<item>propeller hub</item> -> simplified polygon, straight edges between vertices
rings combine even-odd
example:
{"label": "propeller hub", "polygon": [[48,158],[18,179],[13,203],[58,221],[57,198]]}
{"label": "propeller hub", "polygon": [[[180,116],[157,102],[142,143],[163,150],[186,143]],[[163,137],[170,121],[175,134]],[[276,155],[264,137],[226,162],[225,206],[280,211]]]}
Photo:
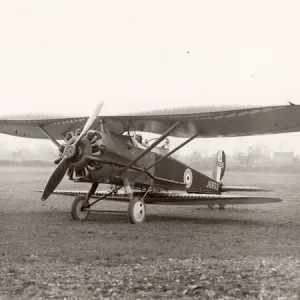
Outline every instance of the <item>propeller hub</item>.
{"label": "propeller hub", "polygon": [[75,145],[71,144],[72,145],[67,145],[65,149],[65,157],[69,158],[73,158],[71,157],[75,156],[76,152],[76,148]]}

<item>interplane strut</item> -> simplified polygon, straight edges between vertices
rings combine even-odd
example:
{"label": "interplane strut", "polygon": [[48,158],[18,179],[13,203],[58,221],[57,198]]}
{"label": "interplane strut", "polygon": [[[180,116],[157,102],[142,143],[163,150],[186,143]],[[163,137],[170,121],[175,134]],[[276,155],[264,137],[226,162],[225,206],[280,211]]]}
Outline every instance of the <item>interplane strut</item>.
{"label": "interplane strut", "polygon": [[59,148],[62,146],[57,142],[55,138],[50,135],[42,126],[35,126],[46,136]]}

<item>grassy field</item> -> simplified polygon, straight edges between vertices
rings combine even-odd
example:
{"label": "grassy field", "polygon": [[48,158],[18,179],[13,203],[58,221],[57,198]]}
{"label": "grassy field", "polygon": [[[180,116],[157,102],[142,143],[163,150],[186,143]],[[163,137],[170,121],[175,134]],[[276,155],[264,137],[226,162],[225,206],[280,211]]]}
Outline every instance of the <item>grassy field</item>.
{"label": "grassy field", "polygon": [[[126,214],[118,213],[113,214],[99,213],[91,214],[87,222],[76,222],[72,220],[69,212],[73,197],[52,196],[45,202],[40,202],[40,194],[33,192],[43,188],[53,168],[2,167],[0,171],[0,299],[100,299],[163,299],[167,298],[234,299],[300,299],[300,243],[299,239],[300,227],[300,204],[298,195],[300,191],[300,175],[249,173],[230,172],[225,175],[224,184],[251,185],[275,189],[267,195],[283,198],[283,203],[260,205],[227,206],[225,211],[203,207],[148,206],[146,222],[138,226],[128,223]],[[65,189],[87,189],[88,185],[72,183],[65,179],[58,188]],[[99,208],[126,210],[125,204],[107,202]]]}

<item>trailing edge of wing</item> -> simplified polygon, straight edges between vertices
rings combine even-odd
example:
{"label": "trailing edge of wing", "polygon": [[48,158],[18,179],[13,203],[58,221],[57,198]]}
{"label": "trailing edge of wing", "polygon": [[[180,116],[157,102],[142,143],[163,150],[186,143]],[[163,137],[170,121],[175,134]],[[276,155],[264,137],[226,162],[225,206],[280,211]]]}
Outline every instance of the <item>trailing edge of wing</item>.
{"label": "trailing edge of wing", "polygon": [[[152,192],[147,194],[147,197],[143,200],[148,204],[178,205],[199,205],[222,204],[262,204],[282,202],[282,200],[278,198],[241,195],[226,195],[204,194],[197,194],[181,193],[174,192],[170,193],[164,192],[162,193]],[[125,192],[119,192],[118,194],[107,197],[106,200],[116,201],[123,202],[128,202],[129,199]],[[52,194],[69,195],[73,196],[78,195],[86,195],[88,191],[86,191],[55,190]],[[93,198],[99,198],[109,193],[107,192],[96,192]],[[141,196],[144,194],[140,192],[136,192],[133,196]]]}

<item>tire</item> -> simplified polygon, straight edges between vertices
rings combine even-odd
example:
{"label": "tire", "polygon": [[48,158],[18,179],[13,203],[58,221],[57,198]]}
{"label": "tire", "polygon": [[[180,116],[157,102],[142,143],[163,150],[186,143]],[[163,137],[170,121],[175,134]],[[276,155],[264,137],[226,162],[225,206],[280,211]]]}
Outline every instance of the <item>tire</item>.
{"label": "tire", "polygon": [[85,203],[86,199],[84,196],[77,196],[73,201],[71,209],[71,215],[73,220],[77,220],[84,221],[88,218],[90,211],[88,210],[82,210],[83,204]]}
{"label": "tire", "polygon": [[130,223],[134,224],[138,224],[143,223],[146,217],[146,207],[144,202],[141,198],[137,197],[135,197],[129,202],[128,209],[128,216]]}

